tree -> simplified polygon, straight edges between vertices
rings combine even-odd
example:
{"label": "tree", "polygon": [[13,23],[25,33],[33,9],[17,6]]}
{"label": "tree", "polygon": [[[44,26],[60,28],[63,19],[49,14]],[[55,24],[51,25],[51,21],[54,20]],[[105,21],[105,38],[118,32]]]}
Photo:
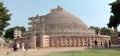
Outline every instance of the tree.
{"label": "tree", "polygon": [[107,24],[109,28],[113,28],[112,27],[114,28],[114,32],[117,33],[117,27],[119,26],[120,22],[120,0],[116,0],[115,2],[108,4],[111,5],[111,11],[112,15],[110,17],[109,23]]}
{"label": "tree", "polygon": [[107,24],[109,28],[115,27],[114,28],[118,26],[116,21],[117,21],[113,15],[111,15],[110,18],[109,23]]}
{"label": "tree", "polygon": [[118,36],[120,37],[120,32],[118,32]]}
{"label": "tree", "polygon": [[100,30],[100,28],[98,27],[90,26],[90,29],[94,29],[96,34],[98,34]]}
{"label": "tree", "polygon": [[2,2],[0,2],[0,37],[1,37],[5,28],[9,25],[10,25],[8,22],[10,19],[11,14],[8,14],[9,10],[5,7],[4,7]]}
{"label": "tree", "polygon": [[17,26],[13,28],[18,29],[22,31],[22,33],[26,31],[25,27],[21,26],[22,27],[19,26]]}
{"label": "tree", "polygon": [[25,27],[21,26],[23,27],[17,26],[16,27],[10,28],[5,31],[5,33],[4,37],[7,38],[13,39],[14,37],[14,30],[17,29],[21,30],[22,32],[22,33],[26,31]]}
{"label": "tree", "polygon": [[113,35],[113,31],[110,29],[103,27],[102,29],[101,27],[100,34],[103,35],[107,35],[112,36]]}
{"label": "tree", "polygon": [[10,28],[6,30],[5,33],[4,37],[7,38],[13,39],[14,37],[14,28]]}
{"label": "tree", "polygon": [[102,35],[107,35],[112,36],[113,34],[113,30],[112,30],[108,28],[102,27],[102,28],[91,26],[90,25],[90,29],[94,29],[96,34],[100,33]]}

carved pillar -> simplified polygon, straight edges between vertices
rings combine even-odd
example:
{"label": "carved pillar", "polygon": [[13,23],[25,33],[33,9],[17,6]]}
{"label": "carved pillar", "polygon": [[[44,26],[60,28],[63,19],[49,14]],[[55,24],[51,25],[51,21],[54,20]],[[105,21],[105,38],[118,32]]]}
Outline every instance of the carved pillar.
{"label": "carved pillar", "polygon": [[61,43],[61,47],[63,47],[63,41],[62,36],[60,41]]}
{"label": "carved pillar", "polygon": [[51,41],[52,39],[52,44],[51,42],[53,48],[54,46],[54,38],[52,37]]}
{"label": "carved pillar", "polygon": [[36,48],[36,36],[34,36],[30,39],[32,39],[31,44],[31,48]]}
{"label": "carved pillar", "polygon": [[79,37],[77,37],[77,44],[78,48],[80,45],[79,41]]}
{"label": "carved pillar", "polygon": [[81,46],[84,47],[84,44],[83,37],[81,37]]}
{"label": "carved pillar", "polygon": [[75,38],[73,38],[73,45],[75,48]]}
{"label": "carved pillar", "polygon": [[69,39],[69,47],[71,47],[71,36]]}
{"label": "carved pillar", "polygon": [[65,43],[64,45],[66,48],[67,44],[67,40],[66,42],[67,38],[64,38],[64,43]]}
{"label": "carved pillar", "polygon": [[35,32],[37,31],[33,30],[31,40],[31,48],[36,48],[36,39]]}
{"label": "carved pillar", "polygon": [[56,39],[57,43],[56,41],[57,47],[59,47],[59,37],[57,38]]}

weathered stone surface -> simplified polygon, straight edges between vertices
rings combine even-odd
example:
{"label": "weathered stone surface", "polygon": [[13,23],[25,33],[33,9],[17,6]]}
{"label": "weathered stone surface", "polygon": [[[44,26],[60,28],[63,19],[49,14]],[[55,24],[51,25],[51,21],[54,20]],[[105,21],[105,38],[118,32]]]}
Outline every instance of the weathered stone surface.
{"label": "weathered stone surface", "polygon": [[[86,41],[89,40],[91,41],[91,45],[94,46],[94,40],[97,40],[99,43],[99,47],[101,42],[102,43],[104,43],[105,39],[106,41],[110,40],[110,37],[109,36],[97,35],[95,34],[95,30],[91,29],[89,29],[85,23],[77,17],[68,12],[59,6],[56,8],[51,10],[51,12],[46,15],[41,16],[37,15],[35,17],[31,17],[28,19],[32,21],[27,24],[31,25],[31,27],[29,27],[27,32],[24,33],[22,37],[23,37],[25,38],[21,38],[21,41],[25,42],[25,40],[27,41],[26,39],[28,38],[28,40],[31,40],[27,42],[31,43],[28,45],[31,45],[31,48],[35,47],[37,47],[35,46],[44,48],[49,47],[86,47]],[[36,36],[36,39],[32,37],[35,36]]]}
{"label": "weathered stone surface", "polygon": [[91,29],[89,29],[85,23],[77,17],[68,12],[62,8],[58,6],[58,8],[54,9],[52,9],[50,13],[46,15],[42,16],[38,16],[38,15],[34,17],[31,17],[32,19],[30,23],[29,24],[33,26],[29,28],[29,30],[33,30],[33,27],[36,31],[37,32],[39,33],[43,31],[41,29],[45,28],[43,29],[45,29],[45,34],[48,35],[72,35],[70,34],[75,35],[85,34],[84,35],[88,34],[86,35],[90,34],[95,35],[95,30]]}

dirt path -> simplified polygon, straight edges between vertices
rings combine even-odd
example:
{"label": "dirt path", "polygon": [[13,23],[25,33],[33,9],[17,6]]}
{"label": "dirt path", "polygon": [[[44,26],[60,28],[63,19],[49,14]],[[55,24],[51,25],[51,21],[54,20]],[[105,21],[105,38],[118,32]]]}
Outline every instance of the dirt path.
{"label": "dirt path", "polygon": [[60,52],[67,51],[80,50],[84,50],[86,48],[84,47],[67,47],[63,48],[40,48],[39,50],[37,49],[29,49],[28,51],[24,52],[20,49],[18,50],[20,51],[14,52],[13,53],[12,49],[0,49],[0,56],[8,56],[6,55],[11,56],[30,56],[28,55],[33,56],[43,54],[45,54],[53,52]]}

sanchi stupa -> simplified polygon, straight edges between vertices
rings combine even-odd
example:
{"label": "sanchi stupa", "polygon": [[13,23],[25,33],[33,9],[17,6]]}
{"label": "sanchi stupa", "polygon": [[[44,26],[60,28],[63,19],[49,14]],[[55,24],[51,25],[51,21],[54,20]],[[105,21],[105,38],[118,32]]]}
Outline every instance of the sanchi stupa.
{"label": "sanchi stupa", "polygon": [[27,42],[31,48],[35,48],[38,47],[42,48],[55,47],[86,47],[86,44],[87,40],[90,40],[92,46],[94,46],[94,41],[97,40],[98,42],[98,46],[100,46],[102,42],[103,43],[106,41],[104,40],[108,41],[110,40],[110,36],[103,35],[97,34],[96,35],[95,30],[88,28],[88,26],[82,21],[77,17],[68,12],[61,7],[59,6],[56,8],[51,10],[51,12],[45,15],[40,16],[38,15],[34,16],[36,17],[31,17],[28,19],[32,21],[27,24],[31,25],[32,26],[28,28],[28,31],[27,31],[22,35],[20,31],[19,30],[15,30],[14,33],[14,41],[19,41],[17,42],[22,43]]}

